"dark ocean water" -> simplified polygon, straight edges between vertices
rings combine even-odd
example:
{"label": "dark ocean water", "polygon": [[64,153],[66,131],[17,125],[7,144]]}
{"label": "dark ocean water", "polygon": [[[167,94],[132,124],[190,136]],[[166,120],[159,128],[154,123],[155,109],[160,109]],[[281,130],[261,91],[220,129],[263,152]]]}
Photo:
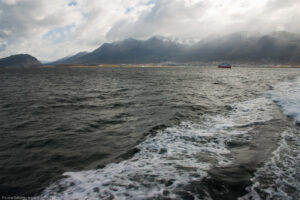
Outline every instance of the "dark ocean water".
{"label": "dark ocean water", "polygon": [[300,108],[300,69],[260,68],[234,68],[227,70],[207,66],[203,67],[133,68],[52,68],[0,69],[0,196],[38,196],[45,199],[222,199],[300,199],[300,194],[300,143],[299,136]]}

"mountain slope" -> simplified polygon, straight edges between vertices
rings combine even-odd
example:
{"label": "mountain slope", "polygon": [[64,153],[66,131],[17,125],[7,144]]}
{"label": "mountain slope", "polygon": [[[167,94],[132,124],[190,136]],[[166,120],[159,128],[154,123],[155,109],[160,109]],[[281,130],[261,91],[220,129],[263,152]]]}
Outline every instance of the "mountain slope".
{"label": "mountain slope", "polygon": [[36,58],[30,55],[26,54],[16,54],[18,55],[14,55],[4,58],[0,59],[0,67],[20,67],[35,66],[42,65]]}
{"label": "mountain slope", "polygon": [[54,62],[50,62],[49,64],[64,64],[73,63],[73,61],[75,61],[79,59],[83,56],[87,55],[90,52],[80,52],[72,56],[68,56],[60,59]]}
{"label": "mountain slope", "polygon": [[130,38],[122,41],[111,43],[106,43],[94,51],[85,55],[80,57],[67,59],[65,63],[89,64],[102,63],[141,63],[158,62],[162,62],[174,59],[174,56],[179,55],[182,48],[182,45],[157,37],[153,37],[148,40],[137,40]]}

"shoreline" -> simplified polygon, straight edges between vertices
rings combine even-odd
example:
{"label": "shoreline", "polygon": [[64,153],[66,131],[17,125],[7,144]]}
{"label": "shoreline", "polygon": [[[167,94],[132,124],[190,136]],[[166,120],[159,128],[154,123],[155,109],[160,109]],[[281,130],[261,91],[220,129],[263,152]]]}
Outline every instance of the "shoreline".
{"label": "shoreline", "polygon": [[[195,67],[205,67],[218,68],[218,63],[212,62],[214,63],[161,63],[139,64],[46,64],[35,66],[37,65],[31,66],[6,66],[0,67],[0,69],[22,69],[33,68],[31,69],[37,68],[35,69],[44,68],[159,68],[182,67],[186,68]],[[275,68],[282,69],[280,68],[287,69],[295,69],[300,68],[300,64],[232,64],[232,68],[230,69],[239,68],[262,68],[266,69],[268,68],[272,69]]]}
{"label": "shoreline", "polygon": [[[57,68],[61,67],[68,68],[86,68],[90,67],[103,68],[156,68],[177,67],[217,67],[218,64],[214,63],[208,64],[203,64],[183,63],[161,64],[157,63],[159,64],[69,64],[45,65],[39,66],[42,67],[53,67]],[[286,64],[280,65],[275,65],[269,64],[271,65],[261,64],[238,64],[234,65],[233,63],[232,68],[283,68],[287,69],[294,68],[300,68],[300,65],[296,64],[297,65],[290,65]]]}

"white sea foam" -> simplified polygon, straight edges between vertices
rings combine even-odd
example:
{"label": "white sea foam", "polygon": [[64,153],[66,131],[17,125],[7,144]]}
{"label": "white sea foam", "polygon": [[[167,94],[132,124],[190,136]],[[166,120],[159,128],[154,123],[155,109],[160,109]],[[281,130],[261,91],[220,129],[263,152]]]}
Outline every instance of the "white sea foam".
{"label": "white sea foam", "polygon": [[253,185],[246,189],[250,192],[243,197],[239,198],[239,200],[290,200],[299,199],[300,195],[300,148],[299,150],[300,142],[299,137],[293,133],[293,130],[287,130],[282,134],[282,138],[277,149],[273,153],[273,155],[269,161],[265,163],[263,167],[257,170],[254,177],[252,179]]}
{"label": "white sea foam", "polygon": [[[282,138],[277,149],[273,152],[273,156],[259,169],[257,171],[252,179],[253,185],[246,189],[250,192],[239,200],[260,200],[264,199],[269,200],[288,200],[299,199],[300,195],[300,143],[299,130],[295,127],[282,133]],[[300,122],[300,78],[281,83],[275,86],[273,90],[267,92],[265,96],[279,105],[283,113],[293,119],[298,123]]]}
{"label": "white sea foam", "polygon": [[[154,136],[149,136],[137,147],[140,151],[130,159],[117,163],[108,164],[104,169],[76,172],[70,172],[64,173],[67,177],[52,185],[43,192],[42,198],[63,199],[150,199],[157,197],[166,197],[174,199],[180,199],[181,197],[176,191],[195,180],[199,181],[203,178],[207,176],[206,171],[214,165],[225,166],[231,163],[231,159],[226,156],[230,151],[226,148],[226,143],[230,141],[232,135],[245,134],[252,128],[246,125],[258,122],[263,122],[272,119],[273,104],[267,98],[261,97],[256,99],[234,104],[232,106],[232,110],[216,116],[206,116],[205,120],[200,124],[196,124],[189,122],[183,122],[179,126],[173,127],[160,131]],[[203,155],[209,158],[205,160],[201,159]],[[191,194],[197,199],[196,194]],[[245,126],[247,128],[236,128]]]}
{"label": "white sea foam", "polygon": [[294,119],[296,122],[300,123],[300,78],[299,78],[285,82],[283,82],[275,86],[274,89],[266,93],[266,96],[278,104],[281,108],[284,114]]}

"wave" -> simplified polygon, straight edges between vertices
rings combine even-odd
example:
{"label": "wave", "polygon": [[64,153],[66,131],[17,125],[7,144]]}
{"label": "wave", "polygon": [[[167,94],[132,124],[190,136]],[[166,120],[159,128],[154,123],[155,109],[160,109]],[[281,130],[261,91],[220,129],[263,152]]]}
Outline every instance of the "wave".
{"label": "wave", "polygon": [[[198,124],[190,122],[182,122],[179,126],[171,127],[159,131],[155,134],[148,135],[144,141],[136,147],[139,151],[131,158],[118,163],[112,163],[101,169],[77,172],[68,172],[64,173],[65,178],[47,188],[42,194],[40,198],[49,199],[139,199],[146,199],[161,198],[180,199],[184,198],[182,192],[183,187],[195,181],[200,181],[207,176],[207,171],[213,167],[217,166],[221,167],[228,166],[232,161],[228,155],[230,152],[226,144],[230,143],[232,137],[241,134],[247,134],[251,129],[253,124],[271,120],[274,107],[273,103],[265,97],[259,98],[231,105],[232,110],[218,115],[206,115],[204,120]],[[199,194],[191,191],[184,191],[189,193],[188,195],[197,199]]]}
{"label": "wave", "polygon": [[264,165],[256,171],[254,177],[250,180],[253,182],[252,186],[247,188],[248,194],[238,199],[241,200],[284,200],[288,200],[299,199],[300,195],[300,152],[299,148],[300,144],[300,139],[296,134],[295,136],[294,130],[288,130],[284,132],[283,131],[281,140],[277,149],[272,153],[273,155]]}
{"label": "wave", "polygon": [[265,94],[265,96],[273,101],[280,106],[284,114],[292,118],[297,122],[295,123],[300,123],[300,78],[296,78],[296,79],[285,82],[280,83],[276,85],[275,86],[273,90],[271,90]]}
{"label": "wave", "polygon": [[[251,199],[260,200],[264,199],[269,200],[288,200],[299,199],[300,195],[300,148],[299,150],[300,143],[299,128],[296,126],[284,131],[281,135],[281,139],[276,150],[272,153],[272,157],[260,168],[256,172],[254,176],[251,180],[253,182],[252,186],[247,188],[248,194],[238,199],[241,200],[249,200]],[[280,83],[274,86],[273,90],[268,91],[265,95],[267,98],[275,102],[281,109],[284,114],[294,120],[296,124],[300,124],[300,78]]]}

